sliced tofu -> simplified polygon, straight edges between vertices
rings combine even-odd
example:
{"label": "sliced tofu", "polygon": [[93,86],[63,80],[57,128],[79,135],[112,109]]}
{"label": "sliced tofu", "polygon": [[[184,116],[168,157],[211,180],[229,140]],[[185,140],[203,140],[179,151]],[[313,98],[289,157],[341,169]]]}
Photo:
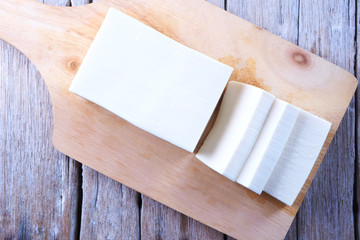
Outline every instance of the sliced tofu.
{"label": "sliced tofu", "polygon": [[282,153],[292,131],[299,113],[299,109],[288,103],[278,99],[276,99],[273,104],[258,138],[254,147],[239,175],[236,181],[246,187],[259,194],[262,192],[270,176]]}
{"label": "sliced tofu", "polygon": [[234,181],[239,176],[240,171],[252,150],[275,98],[275,97],[259,88],[236,82],[230,82],[223,99],[218,116],[213,127],[199,151],[196,157],[214,170]]}
{"label": "sliced tofu", "polygon": [[101,106],[140,128],[188,151],[192,152],[195,148],[218,102],[232,72],[232,68],[187,47],[173,40],[129,16],[117,10],[111,8],[107,15],[70,87],[70,91],[87,99]]}
{"label": "sliced tofu", "polygon": [[272,173],[264,189],[264,191],[290,206],[294,203],[306,180],[312,169],[325,141],[331,127],[331,123],[303,110],[299,109],[299,114],[292,132],[279,160]]}

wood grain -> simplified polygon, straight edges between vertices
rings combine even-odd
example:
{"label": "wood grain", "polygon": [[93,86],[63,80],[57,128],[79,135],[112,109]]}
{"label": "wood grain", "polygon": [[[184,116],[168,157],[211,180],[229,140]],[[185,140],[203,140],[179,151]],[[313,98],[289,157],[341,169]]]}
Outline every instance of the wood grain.
{"label": "wood grain", "polygon": [[[355,148],[355,106],[353,100],[338,130],[336,135],[302,206],[299,212],[298,219],[298,233],[299,239],[355,239],[354,226],[353,203]],[[353,73],[354,73],[355,55],[356,50],[354,42],[355,36],[355,1],[340,0],[342,1],[301,1],[300,10],[299,45],[315,53]]]}
{"label": "wood grain", "polygon": [[51,100],[45,83],[36,69],[24,55],[5,42],[0,41],[0,239],[76,239],[78,224],[78,193],[79,185],[78,178],[80,165],[54,149],[52,142],[53,120]]}
{"label": "wood grain", "polygon": [[[250,194],[245,190],[210,172],[190,156],[136,129],[105,111],[76,97],[69,95],[66,90],[100,23],[109,4],[115,5],[130,14],[134,14],[143,21],[171,37],[208,55],[230,64],[238,64],[234,79],[257,84],[278,96],[308,110],[312,111],[334,123],[328,144],[338,125],[350,99],[355,83],[350,75],[312,55],[288,44],[246,22],[240,20],[222,11],[218,11],[201,1],[176,1],[160,2],[144,1],[120,2],[104,1],[85,8],[64,9],[34,5],[29,1],[4,1],[0,12],[3,20],[0,24],[0,36],[11,42],[33,60],[47,81],[54,105],[55,117],[55,129],[54,142],[58,148],[90,166],[185,213],[233,235],[250,239],[256,231],[258,238],[271,238],[284,236],[289,225],[321,161],[321,157],[297,202],[293,208],[283,207],[266,195],[259,198]],[[211,202],[216,204],[217,208],[223,210],[215,218],[200,210]],[[137,156],[132,155],[133,145],[147,148]],[[253,228],[262,219],[263,232]],[[215,201],[206,198],[209,194],[213,196],[220,195]],[[328,86],[316,90],[316,94],[310,90],[316,86]],[[155,176],[151,180],[137,177],[147,175]],[[216,186],[205,190],[204,185],[211,183]],[[240,236],[238,226],[247,227]],[[277,49],[276,55],[266,51],[269,49]],[[126,140],[118,136],[130,132]],[[161,156],[179,156],[176,160]],[[133,168],[142,165],[143,172]],[[342,89],[336,87],[341,78]],[[274,222],[281,227],[274,231]],[[52,28],[51,35],[43,32]],[[265,48],[261,39],[266,39],[267,44]],[[279,63],[287,68],[277,69]],[[33,31],[40,32],[34,39]],[[118,126],[110,130],[105,126]],[[335,112],[328,111],[329,104]],[[191,184],[186,186],[188,179],[192,180]],[[288,62],[290,55],[295,61]],[[314,99],[322,99],[315,104]],[[225,217],[228,213],[232,220]],[[73,135],[80,131],[82,135]],[[172,172],[171,178],[166,172]],[[186,25],[187,20],[193,24]],[[22,38],[17,36],[20,31]],[[288,78],[287,74],[291,75],[292,79]],[[166,189],[166,194],[160,194]],[[259,217],[265,214],[267,218]],[[337,101],[345,98],[344,102]],[[232,201],[225,202],[231,197]],[[43,45],[45,38],[47,45]],[[256,41],[250,41],[255,37]],[[324,78],[322,74],[329,76]],[[166,185],[163,179],[167,179]]]}

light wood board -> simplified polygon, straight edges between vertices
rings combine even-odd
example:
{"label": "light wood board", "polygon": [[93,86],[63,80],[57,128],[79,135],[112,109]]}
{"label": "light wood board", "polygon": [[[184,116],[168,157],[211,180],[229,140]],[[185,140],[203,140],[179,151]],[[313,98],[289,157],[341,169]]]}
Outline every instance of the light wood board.
{"label": "light wood board", "polygon": [[[40,71],[48,86],[54,107],[55,120],[54,137],[54,144],[62,152],[146,195],[232,236],[243,239],[273,239],[284,237],[335,132],[346,110],[357,84],[353,76],[341,69],[251,24],[200,0],[192,1],[102,1],[88,6],[72,8],[61,8],[46,6],[30,0],[6,0],[0,7],[0,37],[12,44],[30,58]],[[68,92],[67,89],[103,19],[109,6],[113,6],[129,14],[180,42],[236,68],[232,79],[252,84],[267,90],[282,99],[290,102],[332,122],[333,126],[319,159],[295,204],[291,207],[287,207],[266,194],[259,196],[213,172],[194,158],[193,154],[188,153],[132,126],[121,119],[93,104]]]}

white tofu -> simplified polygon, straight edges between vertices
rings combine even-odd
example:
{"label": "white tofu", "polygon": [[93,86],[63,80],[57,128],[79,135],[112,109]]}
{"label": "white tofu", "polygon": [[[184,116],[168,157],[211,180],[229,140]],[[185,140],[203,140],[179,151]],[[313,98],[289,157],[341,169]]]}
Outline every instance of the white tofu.
{"label": "white tofu", "polygon": [[280,158],[271,175],[264,189],[264,191],[290,206],[294,203],[306,180],[312,169],[325,141],[331,127],[331,123],[303,110],[299,109],[299,114],[292,132]]}
{"label": "white tofu", "polygon": [[232,68],[187,47],[173,40],[118,10],[110,9],[85,58],[69,90],[101,106],[140,128],[188,151],[192,152],[195,148],[215,108],[233,70]]}
{"label": "white tofu", "polygon": [[272,172],[280,157],[292,131],[299,113],[299,109],[288,103],[278,99],[276,99],[273,104],[258,138],[254,147],[239,175],[236,181],[246,187],[259,194],[262,192]]}
{"label": "white tofu", "polygon": [[234,181],[240,173],[240,171],[252,150],[275,98],[275,97],[259,88],[236,82],[230,82],[223,99],[218,116],[213,127],[196,156],[200,160],[214,170]]}

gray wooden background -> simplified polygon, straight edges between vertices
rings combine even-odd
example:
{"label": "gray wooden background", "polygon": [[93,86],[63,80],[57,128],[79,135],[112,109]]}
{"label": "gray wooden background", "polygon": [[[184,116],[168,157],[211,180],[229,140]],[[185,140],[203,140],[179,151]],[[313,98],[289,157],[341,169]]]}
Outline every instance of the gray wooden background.
{"label": "gray wooden background", "polygon": [[[51,101],[46,87],[39,73],[27,58],[7,43],[0,41],[0,239],[187,239],[211,239],[218,240],[231,238],[183,215],[128,188],[65,156],[54,149],[51,139],[53,122]],[[342,67],[356,75],[360,71],[357,53],[359,49],[356,44],[360,27],[359,15],[360,5],[354,0],[211,0],[213,4],[250,21]],[[356,94],[320,169],[288,234],[287,239],[359,239],[359,211],[360,183],[358,151],[359,117],[358,100],[360,95]],[[46,0],[47,4],[66,6],[82,5],[91,2],[84,0]]]}

